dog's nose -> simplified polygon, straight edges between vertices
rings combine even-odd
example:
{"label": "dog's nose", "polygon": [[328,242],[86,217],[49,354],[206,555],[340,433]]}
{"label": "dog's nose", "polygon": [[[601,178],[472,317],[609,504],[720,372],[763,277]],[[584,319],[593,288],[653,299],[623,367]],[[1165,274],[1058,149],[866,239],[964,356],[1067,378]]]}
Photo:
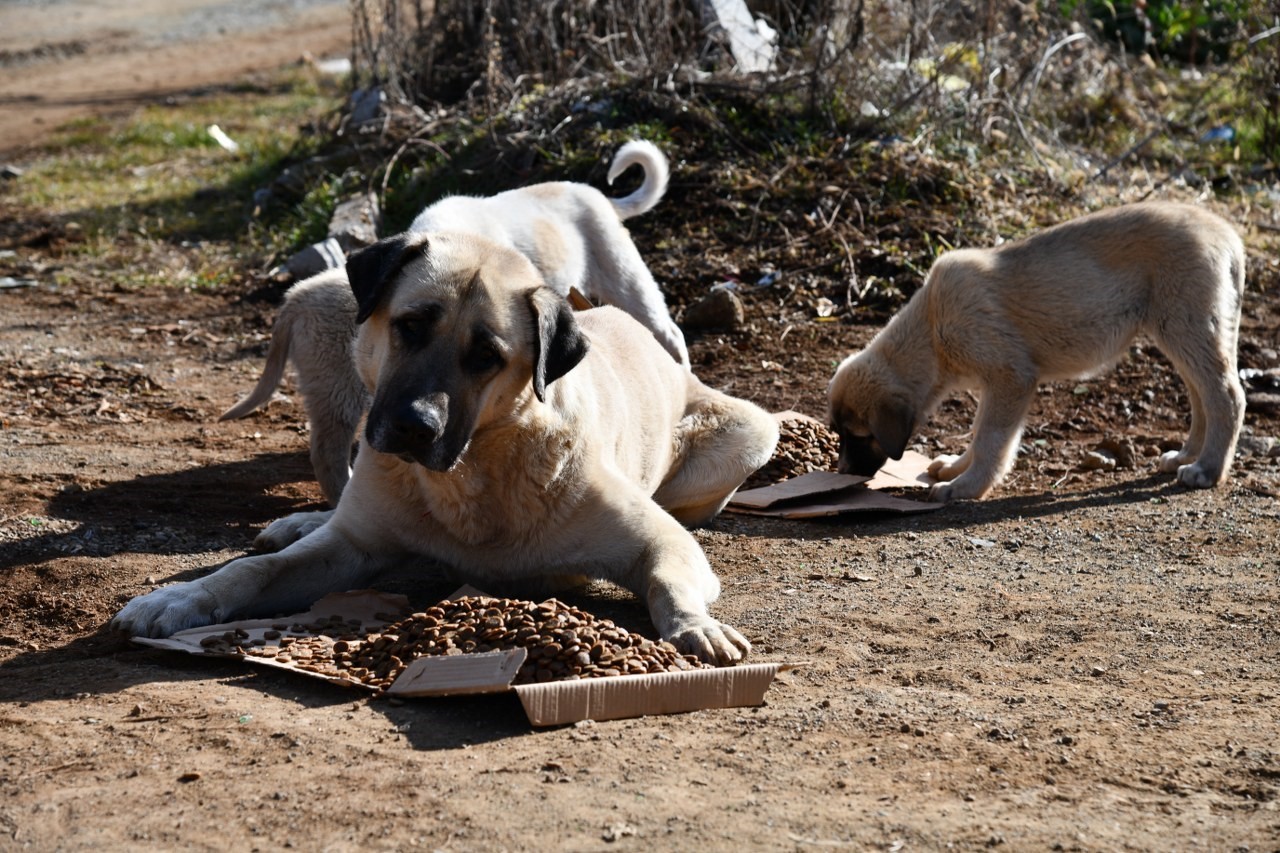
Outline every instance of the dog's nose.
{"label": "dog's nose", "polygon": [[400,407],[391,420],[390,427],[394,437],[403,447],[424,447],[430,445],[439,438],[444,428],[445,414],[443,409],[429,401],[415,399]]}
{"label": "dog's nose", "polygon": [[446,401],[419,397],[406,399],[387,406],[375,405],[370,411],[367,435],[374,449],[391,454],[416,453],[432,447],[444,432],[447,418]]}

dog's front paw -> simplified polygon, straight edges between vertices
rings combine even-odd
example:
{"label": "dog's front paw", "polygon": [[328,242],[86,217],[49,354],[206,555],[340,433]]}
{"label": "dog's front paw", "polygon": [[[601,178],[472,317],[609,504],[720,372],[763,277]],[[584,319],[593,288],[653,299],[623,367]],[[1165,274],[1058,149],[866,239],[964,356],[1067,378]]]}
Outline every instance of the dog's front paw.
{"label": "dog's front paw", "polygon": [[949,503],[952,499],[952,484],[948,482],[942,482],[934,485],[929,489],[928,500],[932,502],[943,503]]}
{"label": "dog's front paw", "polygon": [[944,454],[932,460],[928,466],[927,473],[936,480],[945,481],[950,481],[963,472],[964,468],[956,464],[962,457],[958,455]]}
{"label": "dog's front paw", "polygon": [[165,637],[184,629],[217,623],[221,618],[216,599],[197,582],[188,582],[165,587],[132,599],[109,624],[111,628],[133,636],[154,637]]}
{"label": "dog's front paw", "polygon": [[742,635],[730,626],[719,623],[709,617],[697,624],[676,631],[666,638],[670,642],[682,653],[694,655],[703,661],[722,666],[736,663],[744,659],[750,651],[752,645]]}
{"label": "dog's front paw", "polygon": [[1177,479],[1180,484],[1188,488],[1203,489],[1212,488],[1218,484],[1220,477],[1207,471],[1198,463],[1177,467]]}
{"label": "dog's front paw", "polygon": [[959,500],[975,500],[984,497],[991,489],[994,483],[983,481],[970,473],[958,477],[950,482],[939,483],[934,485],[930,488],[929,497],[931,501],[943,503],[953,502]]}
{"label": "dog's front paw", "polygon": [[1172,473],[1177,472],[1185,465],[1193,461],[1193,457],[1189,454],[1185,453],[1181,450],[1172,450],[1164,453],[1160,456],[1157,464],[1158,470],[1162,473]]}
{"label": "dog's front paw", "polygon": [[333,514],[333,510],[325,511],[295,513],[273,522],[257,535],[253,543],[253,548],[257,551],[267,553],[280,551],[326,524]]}

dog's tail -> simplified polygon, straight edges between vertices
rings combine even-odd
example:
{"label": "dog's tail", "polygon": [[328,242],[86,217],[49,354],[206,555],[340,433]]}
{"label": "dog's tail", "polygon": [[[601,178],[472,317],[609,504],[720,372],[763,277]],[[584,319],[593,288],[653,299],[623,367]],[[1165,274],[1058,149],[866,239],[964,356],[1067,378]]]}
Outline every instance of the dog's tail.
{"label": "dog's tail", "polygon": [[263,371],[254,389],[245,397],[221,415],[218,420],[223,421],[241,418],[255,411],[270,400],[283,377],[289,354],[292,324],[287,300],[274,325]]}
{"label": "dog's tail", "polygon": [[620,219],[626,219],[646,213],[658,203],[666,192],[669,178],[669,170],[667,158],[655,144],[642,140],[632,140],[623,145],[615,156],[607,176],[608,183],[612,184],[615,179],[633,165],[640,165],[644,171],[644,181],[636,191],[622,198],[610,200]]}

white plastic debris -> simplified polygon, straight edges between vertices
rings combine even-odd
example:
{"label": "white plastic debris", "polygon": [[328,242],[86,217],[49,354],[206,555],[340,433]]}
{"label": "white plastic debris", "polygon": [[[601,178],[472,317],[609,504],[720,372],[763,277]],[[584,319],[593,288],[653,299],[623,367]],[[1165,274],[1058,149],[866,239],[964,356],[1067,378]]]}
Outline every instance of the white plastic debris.
{"label": "white plastic debris", "polygon": [[238,153],[240,149],[240,145],[232,139],[216,124],[212,124],[206,130],[218,145],[229,152],[234,153]]}
{"label": "white plastic debris", "polygon": [[727,34],[730,52],[733,57],[737,70],[744,73],[773,71],[776,54],[777,34],[763,21],[758,21],[752,17],[745,0],[704,0],[704,18],[708,18],[716,24]]}

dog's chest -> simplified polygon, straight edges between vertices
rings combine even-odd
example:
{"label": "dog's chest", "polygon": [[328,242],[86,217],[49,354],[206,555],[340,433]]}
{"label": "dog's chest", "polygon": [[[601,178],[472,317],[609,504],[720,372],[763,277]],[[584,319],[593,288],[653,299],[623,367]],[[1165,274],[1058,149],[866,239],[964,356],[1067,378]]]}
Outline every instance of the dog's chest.
{"label": "dog's chest", "polygon": [[541,442],[478,442],[468,449],[459,465],[446,474],[421,476],[417,484],[418,502],[426,509],[432,527],[442,530],[466,548],[526,550],[545,537],[548,530],[562,529],[574,512],[578,474],[581,463],[568,440],[552,440]]}

